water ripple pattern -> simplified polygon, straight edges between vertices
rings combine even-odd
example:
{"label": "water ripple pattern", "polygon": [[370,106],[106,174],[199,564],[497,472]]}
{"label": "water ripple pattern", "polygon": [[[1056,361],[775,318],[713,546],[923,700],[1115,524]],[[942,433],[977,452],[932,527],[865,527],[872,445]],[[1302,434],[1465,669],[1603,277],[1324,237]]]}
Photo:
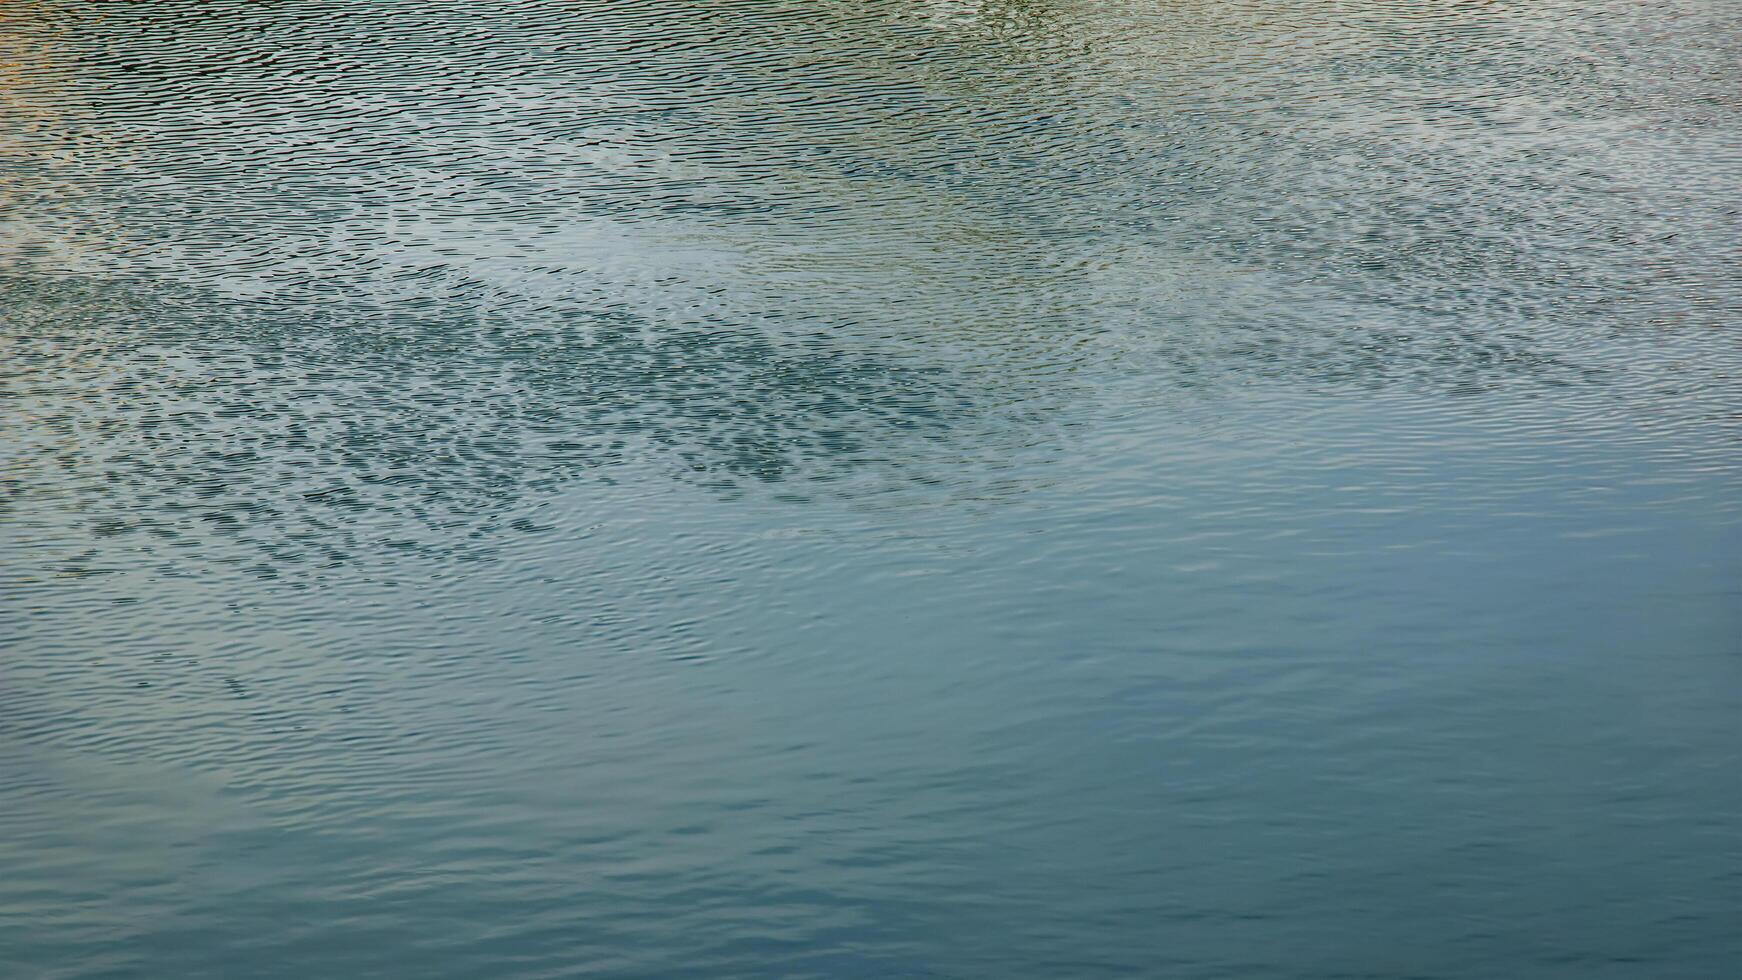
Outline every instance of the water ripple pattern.
{"label": "water ripple pattern", "polygon": [[1728,978],[1742,954],[1742,280],[1742,6],[1708,0],[718,0],[3,1],[0,28],[0,972],[8,976],[480,976]]}

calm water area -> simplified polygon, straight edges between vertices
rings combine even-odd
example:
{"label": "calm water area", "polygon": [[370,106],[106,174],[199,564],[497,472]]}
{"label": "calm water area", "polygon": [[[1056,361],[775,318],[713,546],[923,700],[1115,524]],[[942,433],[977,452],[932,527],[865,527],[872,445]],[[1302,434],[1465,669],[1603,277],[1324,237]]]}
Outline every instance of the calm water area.
{"label": "calm water area", "polygon": [[1726,980],[1742,975],[1742,4],[1725,0],[597,0],[0,2],[0,977],[675,977]]}

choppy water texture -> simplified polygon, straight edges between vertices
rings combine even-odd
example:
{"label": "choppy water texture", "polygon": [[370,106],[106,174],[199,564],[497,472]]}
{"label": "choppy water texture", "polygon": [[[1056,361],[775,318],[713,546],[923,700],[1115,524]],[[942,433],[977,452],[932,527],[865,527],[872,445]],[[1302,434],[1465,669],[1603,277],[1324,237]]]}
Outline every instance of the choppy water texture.
{"label": "choppy water texture", "polygon": [[612,2],[156,2],[0,2],[0,446],[0,972],[9,977],[618,977],[1731,978],[1742,951],[1742,5],[1712,0]]}

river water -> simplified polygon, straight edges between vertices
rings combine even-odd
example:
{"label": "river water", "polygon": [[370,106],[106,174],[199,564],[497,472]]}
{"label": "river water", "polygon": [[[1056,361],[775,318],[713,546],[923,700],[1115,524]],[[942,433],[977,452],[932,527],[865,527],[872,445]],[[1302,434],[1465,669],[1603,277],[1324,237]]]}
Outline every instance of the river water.
{"label": "river water", "polygon": [[1055,0],[796,2],[162,2],[0,3],[0,449],[0,972],[9,977],[617,977],[1730,978],[1742,952],[1742,6],[1702,0]]}

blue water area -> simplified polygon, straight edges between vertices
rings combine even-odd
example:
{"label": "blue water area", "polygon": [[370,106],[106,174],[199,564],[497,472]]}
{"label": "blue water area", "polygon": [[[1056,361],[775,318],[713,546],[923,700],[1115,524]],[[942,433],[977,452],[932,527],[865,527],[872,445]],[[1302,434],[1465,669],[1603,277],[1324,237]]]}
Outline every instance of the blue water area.
{"label": "blue water area", "polygon": [[0,8],[0,976],[33,977],[781,977],[1729,980],[1742,968],[1742,5],[1695,0],[1139,0],[17,2]]}

